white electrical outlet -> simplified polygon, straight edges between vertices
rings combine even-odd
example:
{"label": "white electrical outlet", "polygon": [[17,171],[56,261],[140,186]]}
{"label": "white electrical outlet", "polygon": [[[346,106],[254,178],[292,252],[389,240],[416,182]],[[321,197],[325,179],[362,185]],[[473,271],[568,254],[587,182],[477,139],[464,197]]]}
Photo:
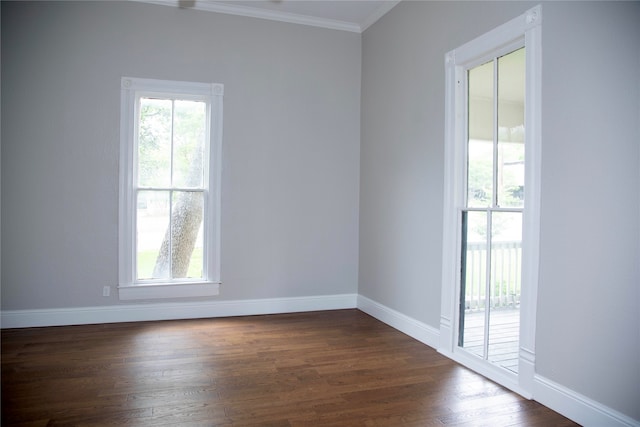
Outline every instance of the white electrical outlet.
{"label": "white electrical outlet", "polygon": [[103,296],[106,297],[110,296],[111,287],[109,286],[104,286],[103,289]]}

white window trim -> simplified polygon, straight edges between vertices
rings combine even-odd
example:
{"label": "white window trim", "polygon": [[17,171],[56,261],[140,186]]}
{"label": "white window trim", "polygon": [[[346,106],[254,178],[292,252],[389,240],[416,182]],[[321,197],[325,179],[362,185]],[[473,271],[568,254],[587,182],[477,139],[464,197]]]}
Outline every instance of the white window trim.
{"label": "white window trim", "polygon": [[[445,177],[444,200],[442,290],[441,298],[440,352],[527,398],[531,398],[533,394],[535,369],[535,339],[539,254],[540,195],[541,163],[541,38],[542,6],[538,5],[516,18],[446,54],[445,59]],[[520,319],[519,375],[513,374],[469,356],[457,346],[460,267],[461,216],[464,200],[465,172],[463,159],[465,158],[466,99],[465,74],[466,70],[489,60],[498,52],[506,53],[518,46],[525,46],[526,63],[525,98],[525,198],[523,221],[523,244],[522,287]]]}
{"label": "white window trim", "polygon": [[[219,294],[220,280],[220,225],[221,177],[222,113],[224,85],[215,83],[211,84],[122,77],[121,82],[121,106],[119,224],[119,299],[130,300],[164,298],[180,298],[214,296]],[[209,155],[208,170],[204,171],[208,178],[205,183],[205,213],[206,219],[203,231],[205,235],[204,279],[142,284],[135,281],[135,238],[134,167],[135,155],[134,151],[136,100],[141,93],[178,94],[207,100],[210,106],[209,123],[210,136],[208,150]]]}

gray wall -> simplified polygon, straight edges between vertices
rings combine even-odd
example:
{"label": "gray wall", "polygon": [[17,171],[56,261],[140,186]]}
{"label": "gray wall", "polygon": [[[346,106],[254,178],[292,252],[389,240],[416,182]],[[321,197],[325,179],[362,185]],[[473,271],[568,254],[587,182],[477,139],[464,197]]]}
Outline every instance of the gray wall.
{"label": "gray wall", "polygon": [[537,326],[538,372],[640,421],[640,235],[640,2],[624,3],[547,4],[544,12],[543,35],[542,188],[540,282]]}
{"label": "gray wall", "polygon": [[[102,286],[117,284],[117,200],[120,76],[127,76],[225,83],[221,300],[359,293],[437,329],[440,312],[444,114],[444,53],[524,12],[535,3],[509,2],[402,2],[361,36],[343,32],[129,2],[2,3],[2,165],[2,310],[118,305],[117,296],[101,297]],[[543,4],[543,157],[540,280],[537,325],[537,373],[635,418],[640,420],[640,269],[640,26],[640,3],[550,3]]]}
{"label": "gray wall", "polygon": [[[640,3],[552,2],[543,4],[542,171],[540,280],[537,322],[537,373],[636,419],[640,419],[640,306],[640,130]],[[360,251],[359,293],[438,329],[440,316],[444,115],[444,53],[523,13],[536,3],[509,2],[402,2],[363,34]]]}
{"label": "gray wall", "polygon": [[120,77],[124,76],[221,83],[225,84],[222,204],[222,283],[220,300],[347,294],[357,292],[360,83],[360,34],[131,2],[2,3],[2,310],[119,305],[115,291],[110,298],[102,297],[102,286],[117,285],[117,231]]}

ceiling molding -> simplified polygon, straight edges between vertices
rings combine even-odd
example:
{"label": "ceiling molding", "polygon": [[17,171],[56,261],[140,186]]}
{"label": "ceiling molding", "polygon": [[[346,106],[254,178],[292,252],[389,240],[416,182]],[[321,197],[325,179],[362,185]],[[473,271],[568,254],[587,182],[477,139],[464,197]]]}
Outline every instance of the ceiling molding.
{"label": "ceiling molding", "polygon": [[[336,20],[286,12],[275,11],[261,8],[210,1],[205,2],[199,1],[191,1],[188,9],[242,16],[304,25],[351,32],[361,33],[379,19],[401,1],[399,0],[390,0],[385,2],[366,19],[362,25],[358,23]],[[129,0],[139,2],[166,6],[181,7],[183,3],[181,0]]]}

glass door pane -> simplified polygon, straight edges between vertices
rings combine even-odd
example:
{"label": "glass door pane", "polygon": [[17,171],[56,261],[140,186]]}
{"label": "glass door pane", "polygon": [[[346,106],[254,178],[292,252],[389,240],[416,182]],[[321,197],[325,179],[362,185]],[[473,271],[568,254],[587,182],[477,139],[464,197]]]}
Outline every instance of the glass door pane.
{"label": "glass door pane", "polygon": [[517,373],[518,364],[520,315],[519,317],[521,286],[522,213],[518,212],[493,212],[491,216],[491,272],[489,302],[490,307],[487,356],[488,360]]}
{"label": "glass door pane", "polygon": [[497,181],[498,187],[497,206],[523,208],[524,202],[524,103],[525,88],[524,84],[525,72],[525,64],[524,47],[507,55],[501,57],[497,59],[498,99],[498,148]]}
{"label": "glass door pane", "polygon": [[468,128],[467,200],[467,206],[472,207],[484,207],[491,206],[493,202],[494,136],[494,83],[493,62],[489,62],[468,71]]}
{"label": "glass door pane", "polygon": [[485,357],[485,343],[487,307],[487,291],[488,264],[487,213],[480,211],[464,211],[462,218],[462,247],[460,325],[458,345],[483,358]]}
{"label": "glass door pane", "polygon": [[468,70],[468,118],[466,203],[462,210],[461,273],[458,345],[474,355],[517,373],[519,356],[519,345],[522,227],[522,214],[524,203],[524,48]]}

